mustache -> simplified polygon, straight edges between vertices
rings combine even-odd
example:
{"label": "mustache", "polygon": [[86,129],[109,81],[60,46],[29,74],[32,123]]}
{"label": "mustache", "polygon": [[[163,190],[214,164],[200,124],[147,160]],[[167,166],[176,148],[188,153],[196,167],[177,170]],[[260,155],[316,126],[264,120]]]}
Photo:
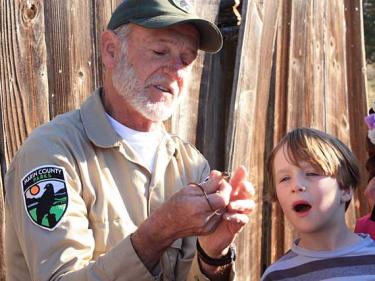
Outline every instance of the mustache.
{"label": "mustache", "polygon": [[169,87],[167,88],[172,91],[173,94],[177,94],[179,91],[179,87],[176,81],[170,78],[165,75],[159,74],[157,74],[147,79],[145,84],[147,88],[148,88],[155,85],[156,84],[160,84],[163,86]]}

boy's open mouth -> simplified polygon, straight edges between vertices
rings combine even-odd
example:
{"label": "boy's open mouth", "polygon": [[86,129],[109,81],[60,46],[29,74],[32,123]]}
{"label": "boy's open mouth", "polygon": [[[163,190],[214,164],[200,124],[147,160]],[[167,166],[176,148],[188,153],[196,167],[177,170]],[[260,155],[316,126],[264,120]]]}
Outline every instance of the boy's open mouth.
{"label": "boy's open mouth", "polygon": [[293,206],[294,211],[296,211],[298,213],[306,212],[311,209],[311,205],[306,202],[300,203],[298,203]]}

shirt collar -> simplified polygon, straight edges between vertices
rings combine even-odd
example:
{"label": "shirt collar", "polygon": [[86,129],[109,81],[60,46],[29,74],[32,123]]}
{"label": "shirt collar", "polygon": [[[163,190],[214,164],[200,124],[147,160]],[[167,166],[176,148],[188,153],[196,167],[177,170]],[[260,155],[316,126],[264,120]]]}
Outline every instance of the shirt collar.
{"label": "shirt collar", "polygon": [[[116,132],[110,123],[105,111],[101,98],[101,94],[102,88],[98,88],[90,95],[82,105],[80,109],[81,118],[83,123],[83,126],[89,139],[97,146],[105,148],[120,146],[122,139]],[[162,124],[162,130],[166,134],[164,139],[166,148],[168,154],[173,155],[177,154],[177,148],[171,136],[166,132],[164,124]]]}
{"label": "shirt collar", "polygon": [[81,107],[80,112],[84,128],[89,139],[96,145],[100,147],[111,147],[118,146],[120,142],[120,138],[111,125],[105,113],[105,110],[100,97],[102,88],[98,88],[100,89],[96,89],[92,95],[88,97]]}

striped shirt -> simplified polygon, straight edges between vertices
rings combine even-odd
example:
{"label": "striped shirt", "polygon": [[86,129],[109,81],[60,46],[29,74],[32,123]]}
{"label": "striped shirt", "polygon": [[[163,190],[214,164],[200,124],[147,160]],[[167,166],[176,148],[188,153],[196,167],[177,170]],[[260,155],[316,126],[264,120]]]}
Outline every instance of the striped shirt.
{"label": "striped shirt", "polygon": [[311,281],[366,281],[375,280],[375,241],[371,239],[369,235],[359,234],[362,238],[357,244],[331,251],[313,251],[302,248],[297,245],[298,239],[294,242],[291,249],[283,256],[273,264],[267,268],[261,279],[261,281]]}

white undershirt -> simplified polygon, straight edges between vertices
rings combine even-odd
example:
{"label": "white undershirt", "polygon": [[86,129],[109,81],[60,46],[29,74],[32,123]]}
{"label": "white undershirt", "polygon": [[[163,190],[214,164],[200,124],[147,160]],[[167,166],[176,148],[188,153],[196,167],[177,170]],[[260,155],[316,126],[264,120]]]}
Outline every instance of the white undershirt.
{"label": "white undershirt", "polygon": [[131,129],[123,125],[106,113],[112,126],[117,133],[127,142],[136,153],[138,157],[140,162],[152,172],[154,169],[155,160],[157,149],[164,135],[162,130],[160,129],[148,132],[142,132]]}

